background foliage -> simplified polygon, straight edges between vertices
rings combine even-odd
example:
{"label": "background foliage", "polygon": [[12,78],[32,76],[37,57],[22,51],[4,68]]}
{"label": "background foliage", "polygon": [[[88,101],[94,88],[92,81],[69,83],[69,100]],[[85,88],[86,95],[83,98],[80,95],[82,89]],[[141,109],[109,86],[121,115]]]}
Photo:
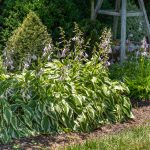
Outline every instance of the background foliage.
{"label": "background foliage", "polygon": [[83,19],[87,16],[89,17],[90,11],[86,10],[90,8],[89,6],[89,2],[86,0],[81,1],[77,0],[56,0],[58,1],[50,0],[25,0],[27,1],[21,0],[4,0],[2,4],[0,24],[2,25],[2,29],[0,34],[1,44],[3,45],[11,35],[13,30],[15,30],[22,22],[24,18],[29,12],[31,10],[35,11],[38,14],[45,26],[47,26],[49,33],[51,33],[54,38],[58,36],[58,27],[63,27],[67,32],[69,34],[71,33],[73,25],[73,22],[78,22]]}
{"label": "background foliage", "polygon": [[[104,26],[104,25],[111,26],[112,21],[112,17],[105,16],[101,16],[96,20],[100,20],[94,23],[89,20],[90,16],[90,0],[57,0],[58,1],[52,0],[25,0],[27,1],[21,0],[1,0],[0,3],[0,50],[2,51],[5,46],[5,44],[8,39],[12,34],[12,31],[16,29],[23,21],[23,20],[26,16],[31,10],[36,12],[37,14],[42,20],[42,21],[46,27],[47,26],[49,32],[55,40],[59,37],[59,31],[58,27],[60,27],[60,26],[64,28],[68,36],[71,36],[73,27],[73,22],[77,22],[80,26],[83,31],[84,31],[85,35],[86,36],[90,37],[92,34],[92,38],[94,42],[97,38],[101,32]],[[137,30],[136,25],[138,28],[138,25],[130,21],[128,22],[129,26],[128,30],[132,35],[131,30],[135,33]],[[114,1],[112,0],[106,0],[104,5],[102,6],[105,8],[110,8],[114,7]],[[149,16],[149,1],[145,0],[146,5]],[[137,4],[137,1],[132,0],[131,2],[133,2]],[[135,35],[135,39],[137,40],[138,36],[134,34]],[[135,18],[135,22],[139,22]],[[135,8],[135,5],[133,5],[132,8]]]}
{"label": "background foliage", "polygon": [[134,60],[127,62],[123,65],[122,66],[115,64],[110,67],[110,78],[115,80],[122,81],[128,86],[130,90],[130,94],[129,95],[131,99],[138,100],[149,100],[150,98],[150,60],[142,57],[140,59],[136,61]]}

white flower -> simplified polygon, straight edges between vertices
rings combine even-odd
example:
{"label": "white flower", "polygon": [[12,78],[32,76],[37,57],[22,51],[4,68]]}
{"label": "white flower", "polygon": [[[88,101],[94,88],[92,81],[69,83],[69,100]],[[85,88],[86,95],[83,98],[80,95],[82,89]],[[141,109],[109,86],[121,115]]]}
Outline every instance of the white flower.
{"label": "white flower", "polygon": [[11,66],[13,63],[13,61],[11,60],[8,62],[9,63],[7,64]]}
{"label": "white flower", "polygon": [[41,76],[42,75],[44,71],[42,67],[39,72],[38,71],[37,76]]}
{"label": "white flower", "polygon": [[99,61],[103,61],[103,60],[100,56],[98,59]]}
{"label": "white flower", "polygon": [[52,52],[52,46],[53,45],[49,44],[48,45],[44,47],[43,52],[43,57],[45,57],[51,50]]}
{"label": "white flower", "polygon": [[139,51],[137,51],[136,54],[136,60],[139,56]]}
{"label": "white flower", "polygon": [[32,58],[33,60],[37,60],[37,56],[35,55],[33,55]]}
{"label": "white flower", "polygon": [[10,70],[14,70],[15,67],[11,65],[11,66]]}
{"label": "white flower", "polygon": [[142,52],[141,55],[143,56],[147,56],[147,52]]}
{"label": "white flower", "polygon": [[52,50],[52,47],[50,43],[48,46],[49,51],[50,50]]}
{"label": "white flower", "polygon": [[43,51],[46,52],[47,51],[47,47],[44,47]]}
{"label": "white flower", "polygon": [[26,94],[26,98],[27,100],[31,99],[30,95],[28,94],[27,96]]}
{"label": "white flower", "polygon": [[24,65],[24,67],[25,69],[29,67],[29,63],[25,62]]}
{"label": "white flower", "polygon": [[76,41],[80,38],[77,37],[74,37],[73,36],[72,41]]}
{"label": "white flower", "polygon": [[51,61],[51,59],[50,54],[47,59],[49,60],[47,61]]}
{"label": "white flower", "polygon": [[148,42],[147,44],[146,38],[142,38],[144,39],[140,42],[142,43],[141,48],[145,50],[149,47]]}
{"label": "white flower", "polygon": [[108,53],[112,53],[112,48],[110,47],[108,51]]}
{"label": "white flower", "polygon": [[110,66],[111,64],[108,60],[106,63],[106,66]]}
{"label": "white flower", "polygon": [[86,58],[88,58],[89,57],[87,53],[85,53],[84,56]]}
{"label": "white flower", "polygon": [[65,57],[68,50],[65,48],[62,52],[61,57]]}

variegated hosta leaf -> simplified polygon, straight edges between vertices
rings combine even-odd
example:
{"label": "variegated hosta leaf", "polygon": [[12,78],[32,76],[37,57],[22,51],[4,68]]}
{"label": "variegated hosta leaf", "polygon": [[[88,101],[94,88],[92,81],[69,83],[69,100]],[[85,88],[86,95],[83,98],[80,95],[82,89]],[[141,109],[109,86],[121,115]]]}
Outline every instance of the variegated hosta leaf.
{"label": "variegated hosta leaf", "polygon": [[58,60],[47,64],[45,69],[42,68],[43,72],[39,77],[36,71],[27,71],[21,74],[9,76],[0,75],[0,123],[0,141],[7,142],[14,138],[33,135],[42,133],[47,134],[59,132],[80,131],[90,131],[107,122],[114,122],[121,121],[133,117],[131,111],[131,106],[129,100],[125,94],[129,92],[127,87],[121,83],[112,81],[108,78],[107,71],[101,64],[96,64],[95,59],[92,60],[84,64],[81,62],[68,60],[69,66],[68,68],[67,59],[64,63]]}

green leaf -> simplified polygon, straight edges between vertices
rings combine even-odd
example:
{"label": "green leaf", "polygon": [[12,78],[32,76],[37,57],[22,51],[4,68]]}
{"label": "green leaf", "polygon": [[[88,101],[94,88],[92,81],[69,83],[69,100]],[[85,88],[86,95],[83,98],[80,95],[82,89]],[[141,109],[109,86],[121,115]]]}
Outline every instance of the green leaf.
{"label": "green leaf", "polygon": [[50,122],[49,117],[45,116],[42,118],[41,125],[41,126],[44,131],[44,132],[48,132],[50,129]]}
{"label": "green leaf", "polygon": [[9,109],[11,108],[5,107],[3,111],[3,115],[4,119],[5,120],[7,124],[11,123],[12,117],[12,111]]}
{"label": "green leaf", "polygon": [[16,116],[15,118],[14,116],[11,121],[11,124],[14,129],[17,130],[18,125],[17,120]]}

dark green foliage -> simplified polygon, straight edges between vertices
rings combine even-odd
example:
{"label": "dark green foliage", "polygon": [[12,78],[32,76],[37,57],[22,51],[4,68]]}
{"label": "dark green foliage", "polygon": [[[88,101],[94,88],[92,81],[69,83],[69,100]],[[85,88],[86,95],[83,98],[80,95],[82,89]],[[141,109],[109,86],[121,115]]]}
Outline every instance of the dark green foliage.
{"label": "dark green foliage", "polygon": [[144,0],[146,9],[149,19],[150,21],[150,1],[148,0]]}
{"label": "dark green foliage", "polygon": [[[0,50],[4,50],[5,44],[8,39],[12,34],[12,30],[13,32],[22,22],[24,18],[31,10],[35,12],[40,18],[45,26],[47,26],[48,31],[52,36],[52,37],[55,41],[58,39],[59,35],[59,28],[57,27],[61,27],[66,31],[67,37],[73,36],[72,35],[72,31],[74,26],[74,22],[77,22],[84,31],[85,35],[85,37],[89,38],[92,33],[92,40],[97,39],[97,37],[100,33],[101,29],[105,26],[101,25],[104,20],[104,18],[102,18],[100,22],[96,20],[96,23],[91,23],[90,18],[90,0],[59,0],[25,0],[27,1],[21,0],[5,0],[3,3],[1,11],[1,18],[0,20],[2,25],[2,29],[0,32],[0,46],[1,46]],[[108,5],[108,3],[106,0],[106,5]]]}
{"label": "dark green foliage", "polygon": [[[146,31],[144,23],[144,21],[143,17],[129,17],[127,20],[127,39],[134,41],[140,42],[143,38],[145,35],[146,37]],[[138,11],[139,8],[135,5],[135,2],[133,2],[129,1],[128,4],[128,10],[131,11],[131,10],[134,11]]]}
{"label": "dark green foliage", "polygon": [[[49,35],[47,31],[47,28],[43,25],[38,17],[34,12],[30,12],[25,19],[20,27],[17,28],[13,33],[13,34],[8,40],[6,44],[6,46],[4,54],[5,57],[4,57],[6,64],[9,68],[10,63],[8,61],[10,58],[12,62],[13,60],[13,64],[11,63],[16,70],[20,69],[18,68],[22,69],[23,64],[25,60],[23,60],[30,56],[37,60],[40,56],[40,59],[43,53],[43,49],[49,44],[51,44],[51,40]],[[27,60],[29,61],[25,63],[30,63],[28,62],[32,60]]]}
{"label": "dark green foliage", "polygon": [[121,65],[114,64],[110,69],[110,75],[111,79],[113,79],[117,80],[122,81],[128,86],[130,91],[130,95],[129,95],[131,99],[140,100],[149,100],[150,98],[150,60],[142,58],[137,61],[127,62],[125,64]]}
{"label": "dark green foliage", "polygon": [[100,35],[101,35],[105,25],[105,27],[107,27],[106,24],[100,23],[101,22],[97,20],[93,21],[92,21],[88,19],[85,19],[81,21],[79,25],[80,25],[82,32],[83,30],[84,36],[86,40],[90,38],[90,48],[86,50],[88,51],[87,52],[91,55],[92,51],[91,50],[91,46],[92,48],[95,44],[95,43],[99,41]]}
{"label": "dark green foliage", "polygon": [[57,37],[59,32],[58,31],[58,27],[62,27],[69,32],[71,31],[73,26],[73,22],[75,21],[77,22],[83,18],[85,18],[85,14],[83,13],[83,9],[80,10],[78,7],[80,4],[80,7],[84,7],[84,11],[87,7],[87,2],[86,0],[82,1],[70,0],[56,0],[58,1],[52,0],[25,0],[27,1],[21,0],[4,0],[1,15],[2,24],[3,30],[1,30],[0,35],[0,42],[4,47],[4,44],[11,35],[13,30],[15,30],[23,20],[26,15],[32,10],[36,12],[42,20],[42,21],[48,28],[49,33],[52,32],[52,37]]}

